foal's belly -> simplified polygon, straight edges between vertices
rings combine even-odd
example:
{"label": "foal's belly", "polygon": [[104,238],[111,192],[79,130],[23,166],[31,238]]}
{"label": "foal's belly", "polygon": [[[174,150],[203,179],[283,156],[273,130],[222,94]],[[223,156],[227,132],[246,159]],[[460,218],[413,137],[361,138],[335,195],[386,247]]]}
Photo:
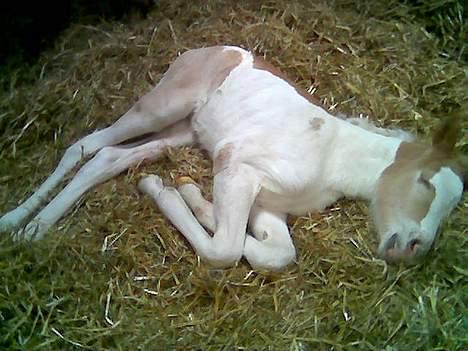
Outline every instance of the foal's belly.
{"label": "foal's belly", "polygon": [[308,189],[303,189],[303,191],[295,193],[279,192],[271,191],[266,188],[262,188],[256,199],[256,204],[268,210],[295,215],[297,216],[305,214],[309,212],[313,212],[322,210],[336,201],[343,195],[338,192],[333,190],[317,189],[312,188]]}

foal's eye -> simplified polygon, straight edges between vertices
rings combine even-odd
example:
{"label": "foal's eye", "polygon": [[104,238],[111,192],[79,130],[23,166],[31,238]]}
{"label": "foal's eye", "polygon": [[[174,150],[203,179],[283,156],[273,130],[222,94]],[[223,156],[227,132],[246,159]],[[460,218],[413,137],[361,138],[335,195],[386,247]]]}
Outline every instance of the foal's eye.
{"label": "foal's eye", "polygon": [[422,176],[421,175],[418,179],[418,182],[424,186],[428,189],[429,189],[429,190],[433,188],[432,182],[431,184],[430,181]]}

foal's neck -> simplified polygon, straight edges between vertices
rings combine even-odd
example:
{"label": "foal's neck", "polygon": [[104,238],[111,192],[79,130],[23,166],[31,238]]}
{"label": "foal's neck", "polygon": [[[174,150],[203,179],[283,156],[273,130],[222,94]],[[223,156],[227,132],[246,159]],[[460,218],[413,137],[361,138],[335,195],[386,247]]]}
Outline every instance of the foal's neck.
{"label": "foal's neck", "polygon": [[378,134],[364,129],[342,120],[337,120],[338,123],[337,134],[333,152],[330,175],[333,187],[347,197],[356,197],[371,200],[375,192],[377,182],[382,172],[394,161],[397,150],[402,140],[395,137],[390,137]]}

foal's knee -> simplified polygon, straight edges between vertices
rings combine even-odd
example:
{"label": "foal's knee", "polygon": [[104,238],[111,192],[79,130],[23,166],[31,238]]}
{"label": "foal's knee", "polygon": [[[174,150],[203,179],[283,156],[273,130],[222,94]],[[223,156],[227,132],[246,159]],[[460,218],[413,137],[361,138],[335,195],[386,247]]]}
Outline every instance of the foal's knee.
{"label": "foal's knee", "polygon": [[232,267],[236,265],[240,259],[240,257],[235,256],[228,254],[218,254],[209,257],[205,257],[204,259],[208,264],[214,268],[219,268],[219,269]]}
{"label": "foal's knee", "polygon": [[249,236],[247,240],[251,241],[254,245],[254,251],[246,251],[246,258],[253,269],[263,271],[281,271],[287,268],[290,264],[294,262],[296,258],[296,250],[293,244],[287,245],[271,245],[264,241],[254,242],[257,240]]}
{"label": "foal's knee", "polygon": [[294,247],[281,248],[275,251],[272,256],[270,260],[266,260],[260,263],[259,269],[271,271],[281,271],[287,268],[291,263],[295,261],[296,257],[296,251]]}
{"label": "foal's knee", "polygon": [[112,146],[107,146],[103,148],[96,154],[95,159],[97,160],[104,165],[112,164],[114,162],[123,154],[123,150]]}
{"label": "foal's knee", "polygon": [[72,168],[80,161],[83,155],[82,145],[78,142],[77,142],[67,148],[61,160],[60,161],[59,166],[63,167],[67,169]]}
{"label": "foal's knee", "polygon": [[243,246],[233,244],[219,241],[215,241],[213,238],[212,243],[212,247],[204,254],[200,253],[201,258],[215,268],[226,268],[234,266],[239,262],[242,256],[243,250]]}
{"label": "foal's knee", "polygon": [[296,251],[295,246],[292,245],[285,247],[280,250],[279,251],[276,256],[277,258],[277,262],[276,266],[278,270],[284,269],[285,268],[296,260]]}

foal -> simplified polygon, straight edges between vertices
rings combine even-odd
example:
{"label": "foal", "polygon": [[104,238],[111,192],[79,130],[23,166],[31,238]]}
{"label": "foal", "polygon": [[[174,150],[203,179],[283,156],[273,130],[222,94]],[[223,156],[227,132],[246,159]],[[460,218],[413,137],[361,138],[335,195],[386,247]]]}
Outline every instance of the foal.
{"label": "foal", "polygon": [[[56,169],[34,194],[21,205],[0,219],[0,230],[16,230],[16,237],[39,239],[90,188],[113,177],[143,160],[154,160],[168,147],[197,144],[207,151],[213,160],[214,187],[213,204],[204,199],[198,187],[186,179],[182,179],[178,190],[164,186],[160,178],[154,175],[140,179],[139,188],[153,198],[161,210],[186,238],[200,257],[216,267],[230,267],[244,256],[255,269],[279,270],[294,260],[296,252],[286,222],[287,214],[299,215],[322,209],[344,196],[370,200],[380,242],[377,253],[389,262],[415,262],[429,250],[442,219],[448,215],[460,199],[463,187],[454,150],[456,125],[447,124],[435,134],[432,145],[407,140],[395,133],[356,121],[336,118],[317,105],[308,94],[295,87],[282,73],[263,60],[240,48],[224,46],[191,50],[178,57],[155,88],[136,103],[133,107],[111,126],[86,136],[68,148]],[[37,211],[50,192],[81,159],[96,154],[80,169],[70,183],[21,230],[21,225]],[[123,147],[120,142],[154,132],[149,138]]]}

